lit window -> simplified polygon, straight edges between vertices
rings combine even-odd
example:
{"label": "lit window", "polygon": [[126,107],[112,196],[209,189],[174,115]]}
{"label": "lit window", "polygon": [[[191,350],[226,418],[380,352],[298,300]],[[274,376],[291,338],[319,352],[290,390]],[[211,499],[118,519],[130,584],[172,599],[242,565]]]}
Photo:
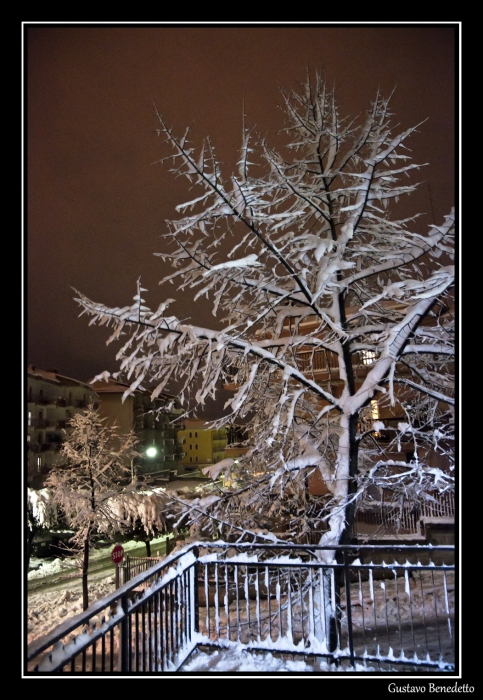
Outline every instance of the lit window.
{"label": "lit window", "polygon": [[370,404],[371,412],[371,417],[373,421],[377,421],[379,418],[379,411],[378,404],[377,400],[373,399]]}
{"label": "lit window", "polygon": [[[377,400],[373,399],[370,404],[371,416],[373,422],[374,422],[378,421],[380,416],[379,411],[378,403]],[[375,431],[374,434],[375,437],[380,437],[380,434],[381,435],[379,431]]]}
{"label": "lit window", "polygon": [[28,426],[31,426],[32,415],[30,410],[28,413]]}
{"label": "lit window", "polygon": [[362,350],[362,361],[364,365],[369,365],[374,363],[376,359],[376,353],[373,351],[368,351],[364,350],[363,352]]}
{"label": "lit window", "polygon": [[37,460],[37,465],[38,471],[40,471],[42,464],[42,462],[41,457],[38,457]]}

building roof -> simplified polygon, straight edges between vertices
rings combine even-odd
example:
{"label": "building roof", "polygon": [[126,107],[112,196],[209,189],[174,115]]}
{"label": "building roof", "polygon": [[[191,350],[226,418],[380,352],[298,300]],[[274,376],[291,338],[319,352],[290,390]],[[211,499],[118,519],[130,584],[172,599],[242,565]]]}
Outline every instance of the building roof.
{"label": "building roof", "polygon": [[59,374],[56,369],[48,370],[44,370],[39,368],[34,365],[29,365],[27,372],[28,377],[31,378],[49,382],[55,385],[70,386],[80,386],[90,390],[90,391],[95,392],[95,390],[87,383]]}
{"label": "building roof", "polygon": [[[111,376],[101,379],[91,380],[90,384],[99,395],[104,394],[122,394],[129,389],[130,384],[119,381]],[[177,398],[173,395],[165,393],[162,393],[156,398],[160,400],[171,400]],[[134,394],[149,396],[151,391],[147,390],[135,389]]]}

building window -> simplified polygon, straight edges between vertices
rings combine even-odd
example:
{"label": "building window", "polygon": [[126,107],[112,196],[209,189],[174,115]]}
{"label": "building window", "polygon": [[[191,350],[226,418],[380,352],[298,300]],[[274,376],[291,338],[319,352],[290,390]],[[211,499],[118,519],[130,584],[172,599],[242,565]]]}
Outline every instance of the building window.
{"label": "building window", "polygon": [[196,462],[198,462],[198,456],[196,456],[195,460],[196,458]]}
{"label": "building window", "polygon": [[191,463],[193,460],[192,456],[191,455],[189,459]]}
{"label": "building window", "polygon": [[199,437],[198,436],[198,432],[195,432],[195,438]]}
{"label": "building window", "polygon": [[[379,419],[380,417],[378,403],[376,399],[372,399],[370,403],[371,417],[373,423],[380,420]],[[380,431],[375,431],[374,434],[375,437],[380,437],[381,435]]]}
{"label": "building window", "polygon": [[373,351],[369,351],[363,350],[362,353],[362,361],[364,365],[370,365],[374,363],[376,359],[376,353]]}
{"label": "building window", "polygon": [[379,418],[379,409],[377,400],[373,399],[370,404],[371,413],[371,417],[373,421],[377,421]]}
{"label": "building window", "polygon": [[31,437],[30,435],[27,435],[27,441],[29,444]]}
{"label": "building window", "polygon": [[33,387],[29,386],[28,391],[28,401],[31,402],[32,402],[32,388]]}
{"label": "building window", "polygon": [[41,457],[38,457],[37,460],[37,468],[40,473],[42,462]]}
{"label": "building window", "polygon": [[198,450],[198,444],[195,444],[195,450]]}
{"label": "building window", "polygon": [[193,449],[193,445],[191,443],[189,446],[190,451],[191,450]]}
{"label": "building window", "polygon": [[28,411],[28,426],[31,426],[32,422],[32,416],[31,411]]}
{"label": "building window", "polygon": [[189,435],[190,438],[192,438],[192,432],[190,432]]}

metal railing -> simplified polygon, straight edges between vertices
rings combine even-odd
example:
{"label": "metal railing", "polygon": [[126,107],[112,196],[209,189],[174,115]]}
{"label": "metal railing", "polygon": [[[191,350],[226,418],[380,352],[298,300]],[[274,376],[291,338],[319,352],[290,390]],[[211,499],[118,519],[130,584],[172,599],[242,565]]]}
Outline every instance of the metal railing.
{"label": "metal railing", "polygon": [[321,656],[334,670],[412,672],[455,672],[455,580],[453,547],[395,546],[342,546],[332,547],[285,545],[252,545],[199,542],[150,567],[89,608],[28,646],[26,675],[50,673],[149,673],[182,672],[184,663],[197,647],[235,647],[284,654],[301,654],[307,659]]}
{"label": "metal railing", "polygon": [[430,495],[431,499],[424,501],[416,506],[405,503],[401,505],[383,501],[371,508],[362,508],[357,510],[352,530],[352,535],[357,538],[370,537],[374,539],[382,537],[391,537],[403,535],[409,536],[414,535],[425,539],[425,523],[454,523],[455,511],[455,501],[453,492],[440,493],[436,492]]}

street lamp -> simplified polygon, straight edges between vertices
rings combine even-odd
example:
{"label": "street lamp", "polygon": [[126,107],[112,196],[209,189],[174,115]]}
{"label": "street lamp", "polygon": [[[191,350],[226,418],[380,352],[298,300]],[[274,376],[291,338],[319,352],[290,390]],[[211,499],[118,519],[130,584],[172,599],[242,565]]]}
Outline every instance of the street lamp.
{"label": "street lamp", "polygon": [[157,448],[154,446],[150,446],[146,451],[146,456],[150,457],[151,458],[155,457],[157,453]]}

